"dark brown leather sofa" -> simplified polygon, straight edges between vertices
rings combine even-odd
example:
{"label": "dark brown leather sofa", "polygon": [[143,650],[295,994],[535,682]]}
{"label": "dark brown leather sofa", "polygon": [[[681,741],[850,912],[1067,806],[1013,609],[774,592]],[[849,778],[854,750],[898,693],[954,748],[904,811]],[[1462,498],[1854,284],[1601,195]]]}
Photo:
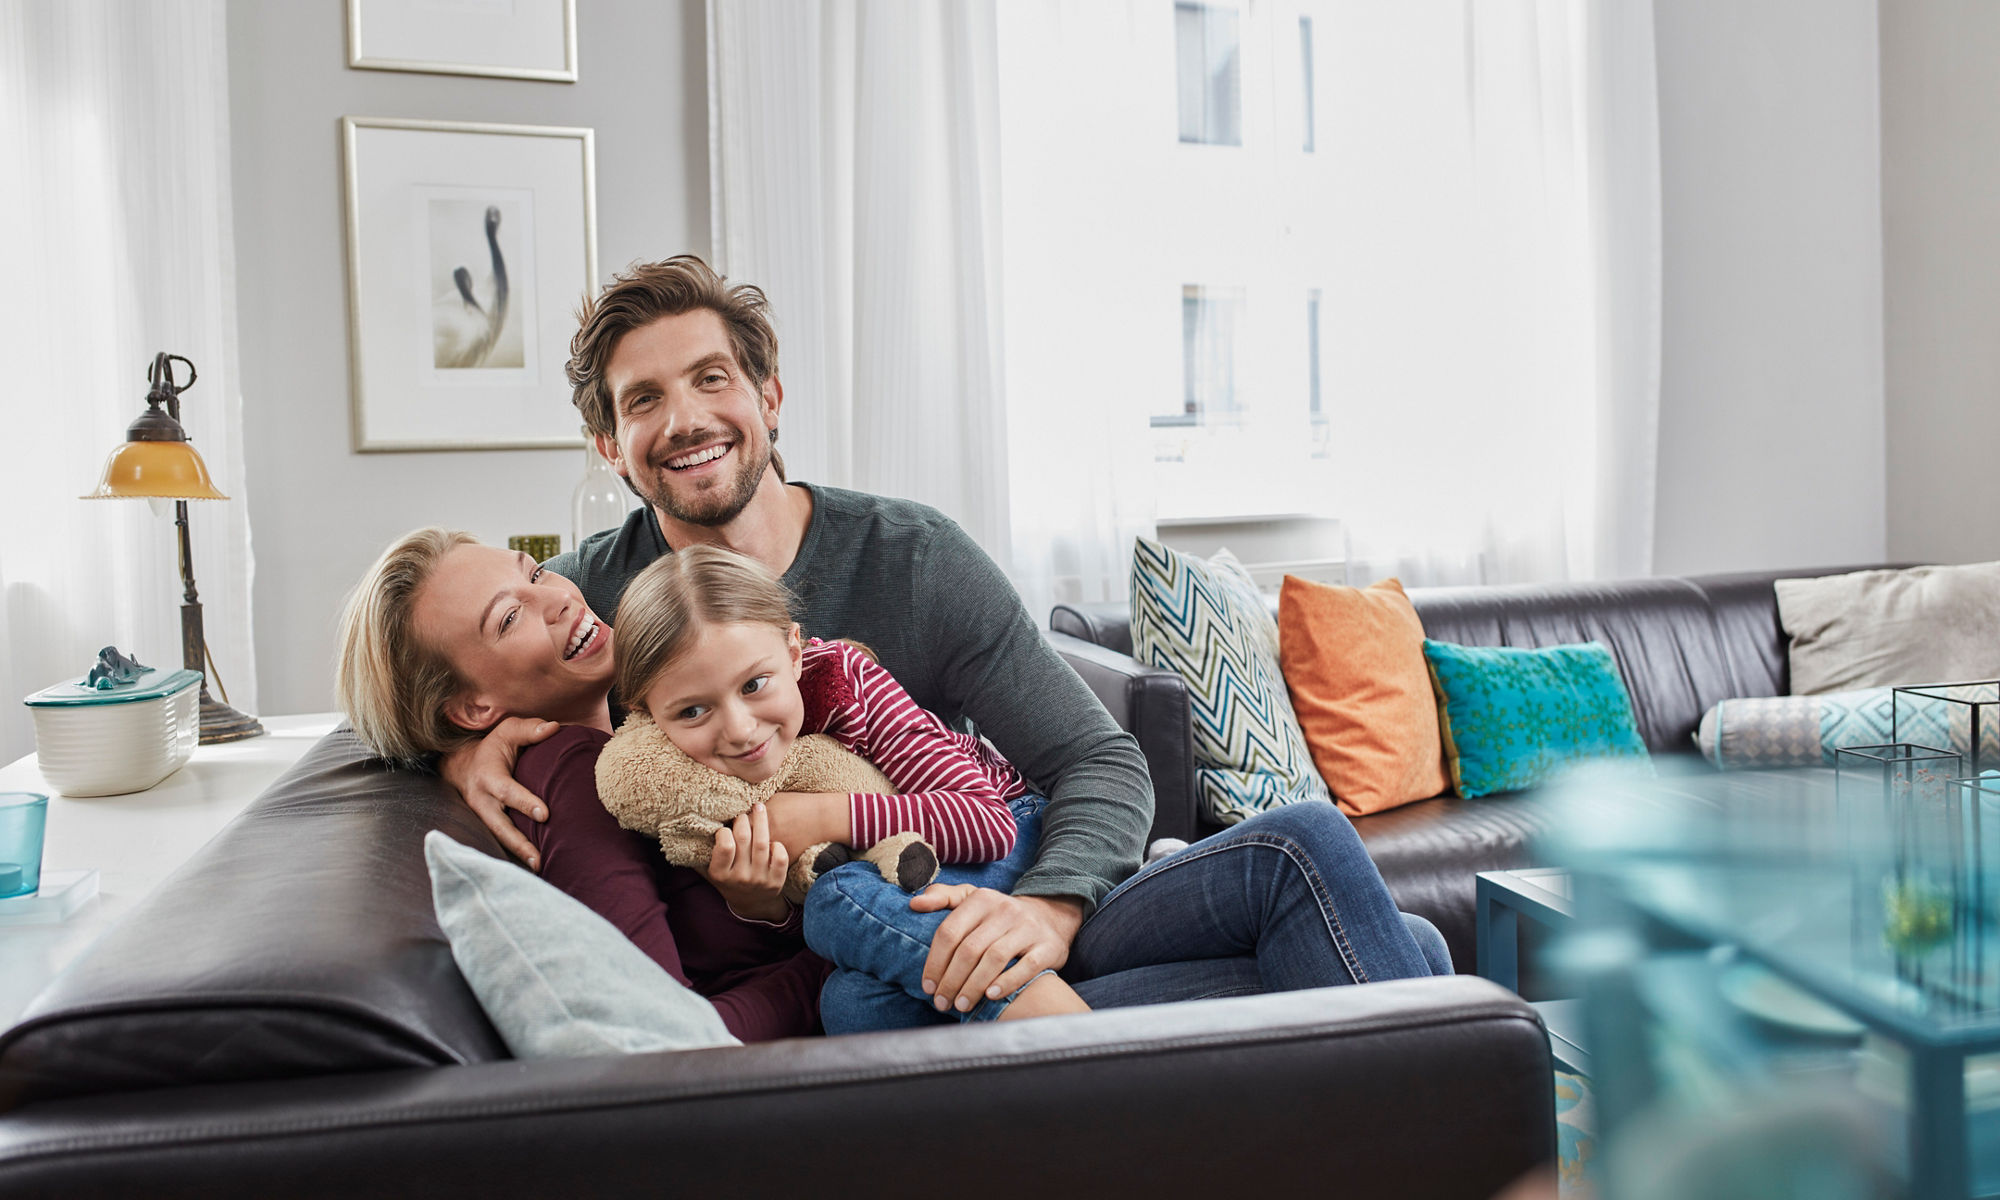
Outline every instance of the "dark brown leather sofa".
{"label": "dark brown leather sofa", "polygon": [[1554,1153],[1553,1099],[1546,1034],[1532,1009],[1498,987],[1472,978],[1420,980],[1114,1011],[1012,1024],[793,1041],[683,1053],[531,1062],[512,1061],[457,971],[433,916],[420,840],[431,827],[498,855],[491,838],[435,778],[388,769],[336,731],[68,969],[0,1039],[0,1197],[447,1197],[636,1195],[869,1197],[916,1189],[972,1198],[1341,1194],[1484,1198]]}
{"label": "dark brown leather sofa", "polygon": [[[1787,641],[1779,622],[1773,581],[1867,568],[1841,567],[1576,584],[1413,589],[1408,593],[1429,637],[1458,644],[1529,647],[1596,641],[1611,649],[1632,698],[1639,730],[1654,755],[1692,756],[1699,717],[1726,698],[1785,695],[1789,684]],[[1460,972],[1475,967],[1474,875],[1483,871],[1531,865],[1531,840],[1545,830],[1549,810],[1530,792],[1466,800],[1447,795],[1357,819],[1354,824],[1402,909],[1429,919],[1443,932]],[[1197,810],[1187,689],[1178,675],[1133,660],[1128,605],[1058,605],[1051,618],[1052,640],[1125,728],[1134,733],[1147,757],[1156,795],[1155,837],[1197,838],[1215,830]]]}

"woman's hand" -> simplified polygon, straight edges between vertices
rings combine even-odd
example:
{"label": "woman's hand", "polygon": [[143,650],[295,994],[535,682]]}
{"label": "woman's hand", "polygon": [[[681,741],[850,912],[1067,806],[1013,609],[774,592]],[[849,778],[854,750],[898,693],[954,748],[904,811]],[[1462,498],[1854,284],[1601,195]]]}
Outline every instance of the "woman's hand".
{"label": "woman's hand", "polygon": [[732,912],[741,918],[780,923],[790,916],[790,905],[781,895],[791,858],[784,845],[771,836],[769,817],[764,804],[755,804],[747,814],[739,815],[732,824],[717,831],[706,875],[710,883],[721,893]]}
{"label": "woman's hand", "polygon": [[547,820],[547,811],[540,799],[516,781],[512,772],[520,750],[553,735],[560,726],[554,722],[515,717],[502,720],[477,741],[465,745],[440,759],[437,771],[452,786],[504,847],[532,870],[539,871],[539,856],[532,842],[515,827],[506,810],[511,808],[538,821]]}

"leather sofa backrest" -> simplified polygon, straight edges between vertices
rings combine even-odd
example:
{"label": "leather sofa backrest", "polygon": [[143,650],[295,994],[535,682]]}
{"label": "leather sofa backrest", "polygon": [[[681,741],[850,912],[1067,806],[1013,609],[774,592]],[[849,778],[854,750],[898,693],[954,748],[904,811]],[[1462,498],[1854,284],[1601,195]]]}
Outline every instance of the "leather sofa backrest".
{"label": "leather sofa backrest", "polygon": [[0,1039],[0,1111],[35,1099],[141,1088],[497,1060],[510,1056],[458,971],[434,916],[421,839],[431,827],[496,856],[501,850],[470,810],[436,777],[385,766],[345,726],[324,738],[238,818],[80,956]]}
{"label": "leather sofa backrest", "polygon": [[1429,638],[1466,645],[1532,648],[1596,641],[1610,649],[1630,694],[1639,731],[1653,753],[1686,753],[1693,750],[1692,736],[1704,710],[1731,695],[1731,675],[1704,596],[1689,584],[1679,579],[1648,579],[1607,583],[1460,588],[1412,589],[1410,596]]}
{"label": "leather sofa backrest", "polygon": [[[1779,579],[1806,578],[1883,568],[1881,564],[1869,566],[1803,569],[1691,576],[1687,581],[1703,593],[1715,615],[1718,634],[1739,689],[1734,694],[1743,696],[1789,694],[1788,640],[1779,621],[1774,582]],[[1891,570],[1915,564],[1886,564]]]}
{"label": "leather sofa backrest", "polygon": [[[1778,621],[1773,581],[1782,578],[1809,577],[1867,568],[1823,568],[1609,582],[1410,589],[1411,600],[1430,638],[1468,645],[1534,647],[1589,641],[1600,642],[1612,651],[1631,694],[1640,732],[1654,753],[1687,753],[1702,713],[1725,698],[1786,694],[1788,682],[1787,643]],[[1130,655],[1130,606],[1121,603],[1058,605],[1051,615],[1051,628]]]}

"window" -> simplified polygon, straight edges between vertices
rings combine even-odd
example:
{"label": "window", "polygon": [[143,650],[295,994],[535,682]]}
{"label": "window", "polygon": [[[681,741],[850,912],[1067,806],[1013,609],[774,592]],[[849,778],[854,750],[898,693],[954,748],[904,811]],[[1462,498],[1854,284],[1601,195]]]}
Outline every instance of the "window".
{"label": "window", "polygon": [[[1341,405],[1340,378],[1321,357],[1325,336],[1319,314],[1336,300],[1332,246],[1339,227],[1326,215],[1341,208],[1335,167],[1316,156],[1316,13],[1290,0],[1175,0],[1170,31],[1162,4],[1153,55],[1158,70],[1171,46],[1178,83],[1178,145],[1161,139],[1166,158],[1152,180],[1149,203],[1163,210],[1142,250],[1136,233],[1133,264],[1152,292],[1142,311],[1163,323],[1178,292],[1180,323],[1178,379],[1153,375],[1148,397],[1157,515],[1168,520],[1327,512],[1334,504],[1331,410]],[[1158,328],[1146,338],[1155,356],[1171,354],[1168,328]],[[1234,146],[1226,163],[1215,158],[1215,145]]]}
{"label": "window", "polygon": [[1237,378],[1238,334],[1242,296],[1240,292],[1186,284],[1182,290],[1182,406],[1178,412],[1153,417],[1155,427],[1208,424],[1240,412]]}
{"label": "window", "polygon": [[1321,380],[1321,339],[1320,334],[1321,290],[1315,287],[1307,291],[1307,390],[1309,426],[1311,438],[1311,458],[1328,459],[1330,452],[1329,422],[1322,403]]}
{"label": "window", "polygon": [[1184,143],[1238,146],[1242,144],[1241,50],[1238,12],[1232,8],[1206,4],[1176,3],[1175,16],[1180,141]]}
{"label": "window", "polygon": [[1314,88],[1314,77],[1312,19],[1302,15],[1299,19],[1299,38],[1301,54],[1302,72],[1301,80],[1303,107],[1302,117],[1303,125],[1302,150],[1307,153],[1315,151]]}

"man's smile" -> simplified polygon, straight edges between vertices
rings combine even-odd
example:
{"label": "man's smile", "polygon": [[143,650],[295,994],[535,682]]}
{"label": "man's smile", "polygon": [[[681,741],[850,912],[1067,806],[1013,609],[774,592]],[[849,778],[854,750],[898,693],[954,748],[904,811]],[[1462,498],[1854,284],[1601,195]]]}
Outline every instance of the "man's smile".
{"label": "man's smile", "polygon": [[732,444],[726,441],[711,444],[675,457],[667,458],[666,465],[671,471],[684,471],[707,464],[720,458],[728,452]]}

